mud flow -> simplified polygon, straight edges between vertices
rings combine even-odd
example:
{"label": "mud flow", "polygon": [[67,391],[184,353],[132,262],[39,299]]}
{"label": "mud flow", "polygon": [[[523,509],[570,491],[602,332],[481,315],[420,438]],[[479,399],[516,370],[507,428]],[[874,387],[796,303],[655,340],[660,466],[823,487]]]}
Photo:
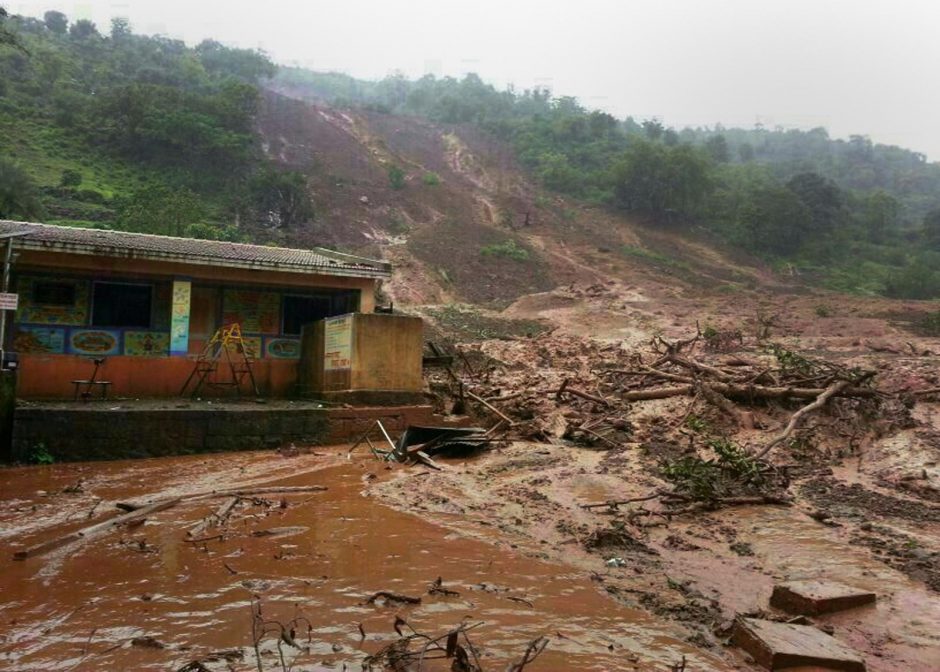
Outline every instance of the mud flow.
{"label": "mud flow", "polygon": [[[398,638],[393,626],[438,635],[462,623],[481,624],[469,631],[484,669],[502,669],[521,657],[530,641],[544,635],[550,646],[528,670],[664,670],[686,657],[689,670],[732,669],[720,660],[683,641],[669,623],[613,602],[584,573],[458,535],[413,515],[396,511],[362,495],[365,482],[386,476],[378,462],[351,462],[330,453],[285,459],[265,453],[7,469],[1,472],[0,668],[12,670],[76,670],[259,669],[253,642],[253,607],[270,626],[258,645],[263,669],[281,670],[277,625],[294,621],[296,647],[280,642],[286,663],[296,670],[361,669],[364,657]],[[115,503],[155,494],[185,496],[178,506],[148,516],[142,525],[123,527],[24,561],[12,561],[12,553],[118,514]],[[326,485],[328,491],[247,497],[238,502],[224,526],[205,530],[202,541],[187,539],[187,531],[217,508],[220,500],[186,501],[185,493],[242,485]],[[422,599],[419,605],[383,599],[365,603],[378,590]],[[438,576],[445,591],[427,592]]]}

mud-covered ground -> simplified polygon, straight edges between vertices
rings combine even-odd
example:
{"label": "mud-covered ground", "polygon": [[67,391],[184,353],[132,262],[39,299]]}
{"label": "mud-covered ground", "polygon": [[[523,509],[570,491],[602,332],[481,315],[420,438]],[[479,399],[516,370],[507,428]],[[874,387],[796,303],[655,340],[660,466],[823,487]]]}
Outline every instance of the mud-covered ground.
{"label": "mud-covered ground", "polygon": [[[473,458],[446,461],[442,472],[415,467],[370,487],[370,493],[404,511],[417,512],[460,533],[577,569],[617,602],[675,622],[690,642],[723,657],[731,619],[741,614],[789,617],[768,607],[774,583],[804,579],[830,580],[878,593],[877,605],[819,617],[815,623],[864,655],[870,670],[940,670],[940,406],[935,395],[918,396],[915,392],[938,387],[940,343],[911,327],[930,305],[845,297],[819,292],[777,296],[754,293],[729,298],[679,289],[672,294],[612,281],[571,286],[523,298],[501,314],[514,319],[542,319],[552,333],[496,341],[477,338],[460,346],[478,368],[476,379],[506,401],[495,405],[527,426],[544,415],[584,419],[584,401],[555,401],[551,393],[563,377],[591,392],[597,383],[594,373],[629,351],[649,355],[648,340],[657,334],[673,340],[689,336],[698,326],[740,331],[742,339],[720,353],[699,353],[713,365],[736,359],[766,362],[769,343],[841,366],[876,371],[874,383],[882,394],[869,405],[840,402],[814,415],[770,458],[787,473],[789,505],[741,506],[664,518],[656,515],[656,502],[636,502],[613,508],[584,509],[580,505],[642,497],[665,486],[661,465],[684,455],[700,454],[707,438],[722,437],[753,449],[781,430],[800,403],[742,404],[757,420],[754,428],[737,427],[715,407],[683,397],[632,403],[623,416],[628,432],[612,434],[619,446],[569,440],[547,420],[538,441],[514,440]],[[483,407],[470,405],[481,425],[490,427],[499,419]],[[533,401],[532,391],[544,390],[545,401]],[[759,343],[756,330],[767,329]]]}

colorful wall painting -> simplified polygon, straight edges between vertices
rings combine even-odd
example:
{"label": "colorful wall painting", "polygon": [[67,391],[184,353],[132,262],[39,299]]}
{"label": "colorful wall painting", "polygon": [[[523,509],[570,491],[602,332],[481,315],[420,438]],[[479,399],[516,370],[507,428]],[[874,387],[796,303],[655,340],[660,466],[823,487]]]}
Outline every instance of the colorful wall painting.
{"label": "colorful wall painting", "polygon": [[74,329],[69,333],[68,346],[68,351],[73,354],[90,355],[99,356],[120,354],[121,334],[120,330],[102,329]]}
{"label": "colorful wall painting", "polygon": [[350,369],[352,365],[351,359],[352,355],[351,347],[352,343],[352,315],[339,316],[325,320],[324,337],[324,367],[326,371],[335,370]]}
{"label": "colorful wall painting", "polygon": [[300,359],[300,354],[301,344],[299,339],[287,338],[265,338],[265,345],[264,356],[268,358],[283,359]]}
{"label": "colorful wall painting", "polygon": [[15,329],[12,348],[16,352],[26,353],[49,354],[61,354],[65,352],[65,329],[59,328],[24,326],[17,325]]}
{"label": "colorful wall painting", "polygon": [[[22,276],[17,280],[17,290],[20,295],[20,301],[16,316],[16,322],[39,324],[81,326],[87,324],[89,320],[90,298],[89,282],[81,280],[73,280],[54,277]],[[54,282],[60,284],[70,284],[74,286],[74,303],[70,305],[49,305],[35,303],[33,287],[38,282]]]}
{"label": "colorful wall painting", "polygon": [[[257,359],[261,357],[263,351],[262,348],[262,336],[258,335],[243,335],[242,340],[247,355],[253,359]],[[233,354],[238,349],[238,345],[232,344],[230,347]]]}
{"label": "colorful wall painting", "polygon": [[189,335],[190,313],[192,286],[190,281],[180,280],[174,280],[173,284],[172,297],[170,340],[169,349],[172,354],[187,354],[189,349]]}
{"label": "colorful wall painting", "polygon": [[280,334],[280,294],[272,292],[236,289],[225,289],[223,295],[223,325],[239,324],[243,332],[267,334]]}
{"label": "colorful wall painting", "polygon": [[124,346],[123,350],[125,355],[136,356],[164,356],[168,355],[170,346],[170,334],[166,332],[142,331],[126,331],[124,334]]}

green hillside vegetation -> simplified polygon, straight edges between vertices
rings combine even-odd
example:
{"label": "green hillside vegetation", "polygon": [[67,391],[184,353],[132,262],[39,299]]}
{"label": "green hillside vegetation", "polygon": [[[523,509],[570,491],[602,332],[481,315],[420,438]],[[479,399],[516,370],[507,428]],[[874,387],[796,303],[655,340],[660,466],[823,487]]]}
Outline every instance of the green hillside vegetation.
{"label": "green hillside vegetation", "polygon": [[280,68],[274,79],[277,88],[311,99],[390,113],[417,115],[445,124],[475,124],[512,144],[522,164],[548,189],[643,217],[653,225],[700,231],[837,289],[910,298],[940,297],[940,164],[928,162],[923,155],[899,147],[874,144],[867,138],[832,139],[823,128],[806,131],[778,129],[668,128],[657,120],[617,119],[603,111],[585,109],[572,97],[555,98],[546,90],[499,91],[472,74],[462,79],[426,77],[413,81],[397,76],[370,83],[335,73],[317,73],[297,68]]}
{"label": "green hillside vegetation", "polygon": [[0,43],[0,217],[188,236],[241,240],[251,235],[253,226],[290,226],[312,215],[301,175],[302,208],[292,205],[285,219],[281,194],[297,191],[298,175],[277,171],[263,160],[254,128],[260,98],[259,81],[276,70],[264,54],[205,41],[193,48],[170,38],[135,35],[126,21],[115,18],[107,35],[86,19],[72,22],[61,12],[49,11],[42,20],[20,17],[0,17],[9,44]]}

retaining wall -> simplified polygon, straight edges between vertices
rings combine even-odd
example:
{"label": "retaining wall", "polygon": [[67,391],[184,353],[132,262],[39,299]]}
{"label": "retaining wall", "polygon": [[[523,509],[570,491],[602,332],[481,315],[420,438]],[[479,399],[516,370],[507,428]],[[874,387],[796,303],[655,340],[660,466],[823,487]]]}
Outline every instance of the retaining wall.
{"label": "retaining wall", "polygon": [[213,409],[203,408],[141,409],[120,407],[113,409],[77,406],[73,407],[23,407],[16,409],[13,433],[13,460],[27,462],[32,454],[43,448],[58,461],[99,460],[151,457],[186,454],[275,448],[292,443],[299,445],[329,445],[355,441],[378,418],[394,438],[409,425],[439,425],[441,418],[435,418],[429,406],[415,406],[337,409],[316,408],[276,409],[250,405]]}

